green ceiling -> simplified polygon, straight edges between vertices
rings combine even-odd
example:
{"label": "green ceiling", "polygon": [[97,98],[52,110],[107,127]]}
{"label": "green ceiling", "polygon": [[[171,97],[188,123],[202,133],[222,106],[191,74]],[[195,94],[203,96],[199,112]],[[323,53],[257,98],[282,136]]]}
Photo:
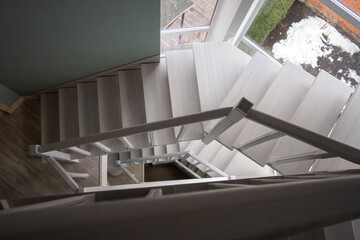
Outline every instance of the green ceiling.
{"label": "green ceiling", "polygon": [[62,83],[118,66],[130,62],[158,54],[160,50],[160,0],[12,0],[0,0],[0,83],[6,86],[21,95],[30,95],[37,91]]}

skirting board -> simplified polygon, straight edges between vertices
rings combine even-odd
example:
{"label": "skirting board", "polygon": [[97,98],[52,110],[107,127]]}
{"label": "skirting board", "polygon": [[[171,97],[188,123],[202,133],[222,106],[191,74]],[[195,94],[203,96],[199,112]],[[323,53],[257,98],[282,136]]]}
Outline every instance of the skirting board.
{"label": "skirting board", "polygon": [[[24,100],[23,96],[22,98],[21,96],[17,101],[10,106],[8,106],[0,102],[0,110],[4,111],[2,112],[12,113]],[[2,114],[3,113],[0,113],[0,117]]]}
{"label": "skirting board", "polygon": [[80,82],[95,82],[97,77],[108,76],[117,75],[117,72],[121,70],[127,70],[140,69],[140,65],[144,63],[152,63],[159,62],[160,60],[160,54],[139,60],[123,65],[107,70],[80,78],[75,80],[57,85],[53,87],[48,88],[35,93],[35,96],[39,96],[41,94],[45,93],[58,92],[58,89],[61,88],[76,87],[76,84]]}

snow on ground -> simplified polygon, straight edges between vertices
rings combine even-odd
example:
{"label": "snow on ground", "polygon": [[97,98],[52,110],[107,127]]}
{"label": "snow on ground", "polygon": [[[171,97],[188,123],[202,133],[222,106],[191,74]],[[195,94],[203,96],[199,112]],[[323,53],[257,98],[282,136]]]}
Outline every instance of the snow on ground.
{"label": "snow on ground", "polygon": [[[335,28],[319,17],[309,17],[291,25],[287,32],[287,38],[281,40],[273,45],[272,51],[275,58],[284,60],[284,61],[288,60],[298,65],[303,64],[309,64],[314,68],[318,67],[317,61],[319,57],[323,57],[328,58],[331,63],[335,59],[328,55],[335,51],[334,46],[338,47],[344,52],[346,52],[352,55],[360,51],[359,47],[347,38],[340,34]],[[351,78],[358,82],[360,81],[360,77],[355,70],[349,69],[345,73],[347,78]],[[338,57],[338,61],[343,61],[342,57]],[[346,82],[344,78],[340,77],[342,81]]]}
{"label": "snow on ground", "polygon": [[357,74],[355,70],[350,69],[347,71],[349,71],[347,75],[349,79],[350,78],[354,79],[358,84],[360,81],[360,76],[358,75]]}
{"label": "snow on ground", "polygon": [[287,38],[275,43],[272,50],[275,58],[279,59],[288,60],[296,64],[309,64],[314,68],[318,66],[317,63],[318,57],[324,57],[330,54],[333,50],[333,48],[327,44],[339,47],[344,51],[353,54],[360,51],[359,47],[341,34],[333,27],[319,17],[309,17],[291,25],[287,32]]}

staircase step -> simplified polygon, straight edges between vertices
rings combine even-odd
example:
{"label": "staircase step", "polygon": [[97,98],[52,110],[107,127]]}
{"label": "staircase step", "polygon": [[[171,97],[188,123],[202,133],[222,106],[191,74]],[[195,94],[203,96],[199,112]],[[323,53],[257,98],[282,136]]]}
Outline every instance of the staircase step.
{"label": "staircase step", "polygon": [[154,148],[152,147],[148,147],[150,148],[143,148],[142,151],[142,156],[145,157],[154,156]]}
{"label": "staircase step", "polygon": [[[119,81],[118,76],[109,76],[107,77],[101,77],[97,78],[98,101],[99,103],[99,116],[100,132],[105,132],[116,129],[122,128],[122,120],[121,111],[120,94]],[[112,152],[116,152],[125,151],[124,144],[120,140],[116,139],[102,141],[106,146],[110,147]]]}
{"label": "staircase step", "polygon": [[[310,90],[292,118],[291,118],[290,122],[294,124],[318,133],[327,136],[330,132],[342,111],[352,92],[352,88],[337,79],[325,71],[321,71],[314,82]],[[318,150],[318,149],[288,136],[284,136],[279,140],[270,157],[270,164],[272,159],[309,153]],[[278,171],[284,174],[296,174],[307,173],[315,160],[310,160],[308,161],[304,161],[277,165],[272,166]],[[272,141],[264,144],[273,144],[277,142]]]}
{"label": "staircase step", "polygon": [[[219,107],[231,107],[236,105],[240,100],[243,97],[250,101],[255,105],[252,107],[256,108],[259,103],[264,96],[281,69],[282,65],[277,64],[272,61],[267,57],[258,52],[253,56],[253,57],[232,88]],[[240,131],[241,131],[245,124],[245,121],[240,121],[218,137],[219,141],[229,148],[232,149]],[[213,127],[214,127],[218,120],[212,120],[209,124],[205,132],[210,132]]]}
{"label": "staircase step", "polygon": [[[146,123],[146,118],[143,88],[141,70],[129,70],[127,71],[122,71],[118,72],[119,78],[120,94],[121,110],[122,122],[123,128],[129,127],[141,124]],[[143,148],[149,146],[148,133],[143,133],[145,134],[140,134],[126,137],[131,143],[135,148]]]}
{"label": "staircase step", "polygon": [[42,145],[50,143],[57,142],[60,140],[59,117],[59,100],[58,93],[50,93],[46,94],[41,94],[41,143]]}
{"label": "staircase step", "polygon": [[78,93],[79,115],[79,128],[81,137],[100,132],[99,117],[98,95],[97,90],[97,82],[89,82],[87,83],[78,83]]}
{"label": "staircase step", "polygon": [[[358,87],[351,97],[346,106],[346,107],[337,122],[329,137],[333,139],[357,148],[360,148],[360,103],[360,92]],[[332,158],[328,159],[323,159],[317,160],[313,166],[312,171],[330,171],[337,170],[358,169],[359,165],[353,163],[348,161],[341,158]]]}
{"label": "staircase step", "polygon": [[[230,91],[236,81],[249,62],[251,57],[229,43],[224,42],[222,43],[208,43],[194,44],[193,47],[196,70],[199,93],[200,101],[201,111],[206,111],[218,108],[226,96]],[[206,129],[207,122],[203,124]]]}
{"label": "staircase step", "polygon": [[[235,155],[239,153],[239,152],[235,150],[231,150],[223,146],[212,159],[210,162],[212,165],[223,171],[225,170],[235,156]],[[215,173],[209,173],[210,176],[214,177],[215,176],[219,176]]]}
{"label": "staircase step", "polygon": [[[141,66],[144,95],[146,118],[146,122],[152,122],[164,120],[172,118],[171,101],[170,97],[169,84],[167,74],[166,61],[163,57],[159,63],[143,64]],[[173,128],[169,128],[152,132],[152,138],[153,140],[152,145],[162,145],[174,143],[176,142],[175,137],[175,133]]]}
{"label": "staircase step", "polygon": [[[192,150],[192,151],[196,156],[202,149],[202,148],[206,146],[201,140],[194,140],[192,141],[186,146],[185,151],[188,151]],[[193,162],[197,162],[191,158],[190,159],[189,157],[188,162],[192,163]]]}
{"label": "staircase step", "polygon": [[[212,141],[211,143],[203,147],[201,151],[197,154],[198,156],[199,157],[208,162],[212,161],[212,160],[218,152],[223,146],[219,142],[215,141]],[[198,167],[203,172],[208,169],[207,167],[202,164],[199,164]]]}
{"label": "staircase step", "polygon": [[67,88],[63,89],[59,89],[59,105],[60,139],[61,141],[73,138],[79,137],[79,130],[78,95],[76,88]]}
{"label": "staircase step", "polygon": [[[308,92],[315,78],[300,67],[288,62],[286,62],[278,75],[256,108],[258,110],[286,121],[289,121]],[[244,127],[240,133],[234,145],[237,149],[247,142],[258,138],[273,131],[273,130],[251,121],[247,120],[241,120],[246,122]],[[247,151],[245,149],[244,153],[262,166],[266,163],[264,157],[269,155],[273,149],[261,148],[254,148],[254,147]]]}
{"label": "staircase step", "polygon": [[[78,83],[77,86],[78,95],[79,125],[79,137],[87,136],[91,134],[100,133],[99,118],[98,93],[97,92],[97,82],[88,82],[86,83]],[[89,151],[94,155],[99,155],[103,152],[101,150],[93,146],[89,145],[80,146],[85,150]]]}
{"label": "staircase step", "polygon": [[[166,58],[169,84],[171,101],[171,105],[173,117],[177,117],[201,112],[199,94],[196,76],[196,72],[193,51],[191,50],[181,50],[179,51],[170,51],[166,52]],[[203,132],[203,123],[196,123],[185,126],[187,127],[183,135],[178,139],[181,141],[193,140],[198,139],[202,139],[204,135]],[[178,135],[180,130],[179,126],[176,130],[176,135]]]}
{"label": "staircase step", "polygon": [[266,165],[263,167],[259,165],[243,154],[239,152],[238,152],[230,162],[229,165],[225,168],[224,172],[228,174],[233,176],[237,176],[239,178],[262,177],[263,176],[273,176],[272,169]]}
{"label": "staircase step", "polygon": [[179,143],[174,144],[166,145],[166,153],[170,154],[171,153],[175,153],[180,152],[180,148]]}

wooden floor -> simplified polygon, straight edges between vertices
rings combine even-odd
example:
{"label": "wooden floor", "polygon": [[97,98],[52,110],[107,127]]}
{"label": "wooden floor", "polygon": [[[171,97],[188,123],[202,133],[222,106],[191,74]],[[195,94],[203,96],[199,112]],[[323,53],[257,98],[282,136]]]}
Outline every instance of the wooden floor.
{"label": "wooden floor", "polygon": [[[31,100],[26,100],[11,114],[3,113],[0,118],[0,198],[9,200],[19,198],[69,193],[73,192],[55,170],[48,164],[43,164],[40,157],[31,156],[27,154],[29,144],[38,144],[41,142],[40,125],[40,99],[33,99]],[[98,157],[90,159],[84,159],[80,160],[80,164],[73,164],[67,163],[62,165],[66,170],[77,172],[86,172],[90,174],[90,178],[87,179],[77,180],[79,186],[85,187],[98,185],[99,163]]]}

